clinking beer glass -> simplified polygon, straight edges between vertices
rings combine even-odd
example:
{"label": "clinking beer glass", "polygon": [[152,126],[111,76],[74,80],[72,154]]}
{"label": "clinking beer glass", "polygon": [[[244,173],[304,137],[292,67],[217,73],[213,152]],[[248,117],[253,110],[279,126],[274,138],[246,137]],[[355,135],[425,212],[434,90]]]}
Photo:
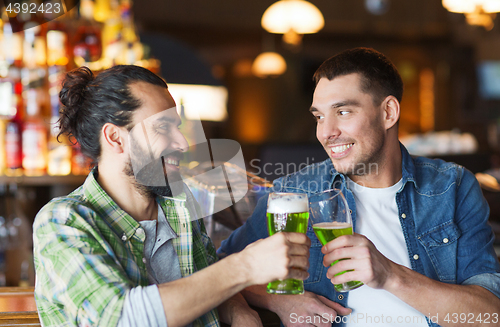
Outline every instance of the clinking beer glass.
{"label": "clinking beer glass", "polygon": [[[321,193],[310,196],[309,206],[310,210],[310,214],[313,229],[319,241],[324,245],[342,235],[353,235],[353,229],[352,220],[347,202],[341,191],[337,189],[332,189]],[[359,281],[349,281],[349,282],[334,285],[335,290],[339,292],[346,292],[364,285]],[[336,276],[347,272],[344,271],[337,274]],[[331,263],[332,266],[340,260]],[[339,259],[342,260],[349,260],[347,259]]]}
{"label": "clinking beer glass", "polygon": [[[268,229],[270,237],[278,232],[291,232],[306,233],[308,224],[309,211],[308,206],[308,198],[306,194],[288,193],[270,193],[268,198],[267,211]],[[268,284],[267,288],[267,292],[271,294],[304,294],[303,280],[287,279],[285,280],[277,280]]]}

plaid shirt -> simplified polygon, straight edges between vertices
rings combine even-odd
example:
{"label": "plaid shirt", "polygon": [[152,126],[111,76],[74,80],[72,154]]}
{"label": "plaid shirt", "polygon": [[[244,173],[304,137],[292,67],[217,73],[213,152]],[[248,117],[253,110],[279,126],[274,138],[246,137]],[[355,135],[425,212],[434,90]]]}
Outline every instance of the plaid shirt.
{"label": "plaid shirt", "polygon": [[[34,260],[36,272],[35,298],[40,319],[43,326],[116,326],[119,320],[126,295],[132,287],[149,285],[147,271],[144,262],[144,244],[146,235],[140,224],[117,205],[100,186],[94,177],[95,169],[89,175],[83,185],[67,196],[53,199],[38,213],[34,223]],[[191,221],[190,217],[200,216],[194,205],[192,195],[187,192],[188,201],[181,201],[158,197],[157,201],[161,206],[169,223],[178,236],[173,241],[179,260],[182,276],[185,277],[214,263],[217,259],[214,247],[206,232],[202,219]],[[219,326],[217,312],[215,308],[194,321],[194,326]]]}

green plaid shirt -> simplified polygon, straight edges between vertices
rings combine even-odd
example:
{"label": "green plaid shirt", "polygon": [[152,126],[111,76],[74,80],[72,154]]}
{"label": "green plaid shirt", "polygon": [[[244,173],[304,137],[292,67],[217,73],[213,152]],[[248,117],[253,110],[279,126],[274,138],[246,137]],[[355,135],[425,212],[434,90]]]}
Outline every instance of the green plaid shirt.
{"label": "green plaid shirt", "polygon": [[[83,185],[67,196],[53,199],[41,209],[34,222],[34,260],[36,272],[35,298],[42,326],[116,326],[119,320],[126,295],[132,287],[149,285],[144,258],[145,233],[140,224],[117,205],[100,186],[94,176],[95,168],[89,175]],[[191,220],[192,215],[200,216],[190,193],[187,192],[188,201],[175,201],[162,197],[157,198],[171,226],[178,236],[173,241],[179,260],[182,277],[188,276],[216,262],[217,258],[213,244],[207,235],[202,219]],[[219,326],[218,314],[215,308],[194,321],[194,326]]]}

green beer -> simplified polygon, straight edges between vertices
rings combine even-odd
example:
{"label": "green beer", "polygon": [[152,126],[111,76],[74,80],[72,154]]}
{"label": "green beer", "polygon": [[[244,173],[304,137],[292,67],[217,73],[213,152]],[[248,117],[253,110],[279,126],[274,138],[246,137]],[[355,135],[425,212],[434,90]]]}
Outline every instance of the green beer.
{"label": "green beer", "polygon": [[[314,224],[313,229],[319,241],[324,245],[338,237],[344,235],[353,235],[352,225],[348,223],[334,222],[321,222],[323,223]],[[363,283],[359,281],[350,281],[343,284],[347,284],[349,290],[354,289],[363,285]],[[341,292],[345,291],[345,286],[342,284],[335,284],[334,287],[337,291]],[[340,260],[337,260],[331,264],[332,266]],[[337,274],[335,276],[345,273],[345,271]]]}
{"label": "green beer", "polygon": [[302,212],[300,213],[267,213],[268,223],[268,227],[269,235],[271,236],[278,232],[289,232],[306,233],[307,231],[309,212]]}
{"label": "green beer", "polygon": [[[305,194],[282,193],[271,193],[268,201],[267,218],[269,235],[271,236],[279,232],[291,232],[306,233],[308,225],[308,221],[309,215],[307,197]],[[277,280],[272,282],[267,285],[267,292],[271,294],[304,294],[303,280],[287,279],[285,280]]]}

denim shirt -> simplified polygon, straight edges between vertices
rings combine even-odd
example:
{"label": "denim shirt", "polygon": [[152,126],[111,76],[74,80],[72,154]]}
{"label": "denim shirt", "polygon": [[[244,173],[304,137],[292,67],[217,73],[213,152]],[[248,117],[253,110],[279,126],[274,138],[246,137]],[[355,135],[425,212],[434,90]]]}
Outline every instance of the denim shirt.
{"label": "denim shirt", "polygon": [[[476,179],[471,172],[456,164],[422,157],[411,157],[403,145],[400,145],[402,153],[402,177],[403,183],[396,195],[398,211],[412,270],[438,281],[446,283],[467,285],[472,284],[484,287],[500,298],[500,266],[493,247],[494,235],[488,222],[489,208]],[[296,192],[311,195],[332,188],[342,189],[351,209],[354,227],[356,229],[356,209],[354,196],[346,186],[345,176],[335,170],[330,159],[308,166],[297,172],[275,180],[271,192]],[[339,293],[335,291],[332,283],[326,276],[327,268],[323,266],[323,256],[320,243],[309,224],[307,236],[311,239],[309,277],[303,282],[306,290],[326,297],[347,307],[349,293]],[[268,236],[266,218],[267,196],[263,196],[259,201],[253,214],[244,225],[233,232],[227,240],[223,241],[218,251],[219,256],[224,256],[240,251],[248,244]],[[440,326],[435,323],[428,320],[429,326]],[[334,326],[344,326],[341,322]],[[438,317],[442,322],[444,317]]]}

